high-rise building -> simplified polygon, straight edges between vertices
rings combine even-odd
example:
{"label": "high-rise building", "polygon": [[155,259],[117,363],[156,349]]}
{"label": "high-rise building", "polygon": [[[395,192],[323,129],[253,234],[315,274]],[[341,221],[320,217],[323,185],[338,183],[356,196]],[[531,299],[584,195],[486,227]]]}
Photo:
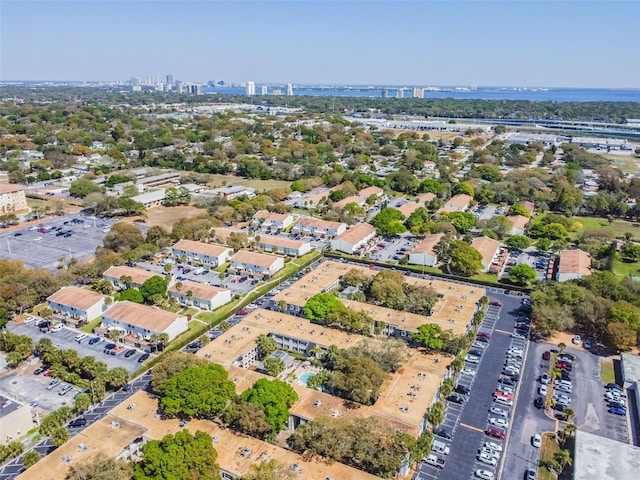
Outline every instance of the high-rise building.
{"label": "high-rise building", "polygon": [[397,91],[396,96],[398,98],[403,98],[404,94],[404,90],[403,88],[399,88]]}
{"label": "high-rise building", "polygon": [[288,83],[286,89],[286,95],[289,96],[293,96],[293,88],[291,83]]}
{"label": "high-rise building", "polygon": [[184,89],[183,82],[181,81],[177,81],[176,83],[176,87],[179,94],[183,94],[184,93]]}
{"label": "high-rise building", "polygon": [[273,91],[273,95],[276,96],[280,96],[282,94],[281,89],[274,89]]}
{"label": "high-rise building", "polygon": [[140,85],[141,81],[140,82],[140,78],[136,77],[131,77],[130,81],[131,85]]}
{"label": "high-rise building", "polygon": [[154,81],[152,76],[147,76],[146,82],[147,83],[145,84],[149,86],[154,85]]}
{"label": "high-rise building", "polygon": [[173,86],[174,81],[173,80],[173,76],[174,75],[168,74],[166,76],[166,83],[169,85]]}
{"label": "high-rise building", "polygon": [[255,82],[251,81],[248,81],[246,85],[246,94],[247,96],[251,96],[255,95]]}
{"label": "high-rise building", "polygon": [[383,91],[382,89],[381,96],[383,98],[388,98],[388,90],[384,89]]}
{"label": "high-rise building", "polygon": [[412,98],[423,98],[423,89],[418,87],[414,87],[412,93]]}
{"label": "high-rise building", "polygon": [[261,86],[261,95],[268,95],[268,87],[266,85],[262,85],[264,86]]}

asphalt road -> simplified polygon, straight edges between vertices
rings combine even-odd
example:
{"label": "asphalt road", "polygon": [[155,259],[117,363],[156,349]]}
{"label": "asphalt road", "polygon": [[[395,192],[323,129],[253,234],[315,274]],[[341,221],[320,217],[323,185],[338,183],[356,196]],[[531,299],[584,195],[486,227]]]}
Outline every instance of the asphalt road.
{"label": "asphalt road", "polygon": [[[127,399],[134,393],[139,390],[147,389],[150,385],[151,375],[145,374],[130,382],[132,388],[128,393],[121,389],[81,416],[87,419],[87,423],[84,427],[68,428],[71,438],[77,435],[94,423],[105,417],[110,410]],[[0,471],[0,480],[12,480],[25,470],[22,461],[21,455],[5,465]],[[32,448],[42,456],[46,456],[56,449],[48,436]]]}

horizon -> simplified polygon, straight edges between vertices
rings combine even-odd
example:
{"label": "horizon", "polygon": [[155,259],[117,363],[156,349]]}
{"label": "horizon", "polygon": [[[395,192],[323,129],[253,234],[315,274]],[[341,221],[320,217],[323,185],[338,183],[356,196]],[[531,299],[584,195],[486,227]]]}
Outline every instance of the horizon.
{"label": "horizon", "polygon": [[123,82],[131,78],[172,74],[187,82],[206,82],[209,78],[237,84],[262,77],[258,84],[404,86],[487,87],[506,88],[640,89],[640,59],[635,51],[637,43],[635,19],[640,15],[640,2],[622,1],[579,2],[557,2],[535,1],[504,2],[436,1],[412,2],[236,2],[214,1],[183,2],[119,1],[29,1],[3,0],[0,35],[3,47],[0,63],[0,80],[7,82]]}

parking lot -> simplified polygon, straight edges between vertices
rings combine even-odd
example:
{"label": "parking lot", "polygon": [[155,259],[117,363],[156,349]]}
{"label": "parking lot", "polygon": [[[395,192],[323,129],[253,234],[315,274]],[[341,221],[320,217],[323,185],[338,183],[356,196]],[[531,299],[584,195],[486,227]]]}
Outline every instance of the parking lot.
{"label": "parking lot", "polygon": [[379,262],[392,263],[396,262],[405,255],[408,255],[412,248],[416,245],[417,241],[415,238],[407,236],[401,236],[399,237],[386,239],[379,241],[369,254],[369,257],[373,260]]}
{"label": "parking lot", "polygon": [[[34,268],[42,268],[52,271],[60,267],[60,258],[67,264],[71,257],[80,260],[94,255],[96,247],[102,244],[102,240],[110,227],[117,221],[112,219],[99,219],[79,213],[61,216],[0,234],[0,258],[23,261],[26,266]],[[60,227],[63,234],[59,235],[52,229]],[[81,220],[81,223],[71,223],[73,219]],[[46,232],[39,231],[40,228],[46,228]],[[64,232],[72,232],[67,237]]]}
{"label": "parking lot", "polygon": [[58,349],[72,349],[78,352],[79,357],[94,356],[97,360],[105,362],[109,368],[122,367],[126,369],[131,374],[140,367],[138,360],[144,352],[139,351],[134,355],[126,359],[123,352],[115,356],[103,353],[104,347],[107,343],[112,343],[102,337],[99,342],[89,346],[89,339],[96,336],[91,335],[80,342],[75,342],[75,336],[83,332],[66,327],[57,332],[50,332],[46,333],[42,332],[35,326],[35,322],[28,324],[17,324],[11,321],[8,325],[10,332],[20,335],[29,335],[35,344],[41,338],[49,338]]}
{"label": "parking lot", "polygon": [[544,281],[546,278],[547,268],[549,264],[550,258],[539,253],[535,247],[530,247],[523,251],[514,250],[510,251],[507,259],[504,264],[500,275],[508,278],[511,267],[517,264],[527,264],[536,270],[537,278],[538,281]]}

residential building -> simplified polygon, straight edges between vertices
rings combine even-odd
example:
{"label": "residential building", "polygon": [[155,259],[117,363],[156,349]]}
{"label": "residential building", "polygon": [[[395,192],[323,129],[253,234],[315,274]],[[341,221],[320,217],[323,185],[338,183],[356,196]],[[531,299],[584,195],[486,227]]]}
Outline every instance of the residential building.
{"label": "residential building", "polygon": [[0,395],[0,446],[5,445],[13,441],[17,441],[26,435],[34,426],[34,419],[32,414],[32,410],[28,405],[22,404],[16,400],[12,400],[4,396]]}
{"label": "residential building", "polygon": [[116,288],[121,290],[131,288],[139,289],[145,281],[160,274],[142,269],[128,266],[112,266],[102,274],[103,278],[111,283]]}
{"label": "residential building", "polygon": [[180,184],[180,173],[165,173],[163,174],[148,177],[144,177],[136,180],[136,188],[141,192],[145,191],[148,187],[154,187],[169,184]]}
{"label": "residential building", "polygon": [[294,221],[294,217],[290,214],[280,214],[263,210],[254,213],[252,224],[255,226],[260,226],[261,229],[266,230],[284,230],[292,225]]}
{"label": "residential building", "polygon": [[47,303],[53,314],[55,319],[59,319],[64,323],[79,326],[99,317],[103,312],[105,308],[105,300],[107,296],[87,289],[71,286],[73,287],[64,287],[47,298]]}
{"label": "residential building", "polygon": [[162,188],[147,191],[131,198],[135,201],[142,204],[146,209],[155,208],[163,205],[164,203],[166,189]]}
{"label": "residential building", "polygon": [[257,247],[262,250],[292,256],[302,256],[311,251],[312,247],[310,243],[286,238],[276,236],[260,235],[260,239],[257,243]]}
{"label": "residential building", "polygon": [[408,262],[409,264],[429,266],[435,266],[438,260],[438,256],[436,247],[444,235],[445,234],[439,233],[426,236],[423,240],[416,245],[410,253]]}
{"label": "residential building", "polygon": [[405,218],[407,218],[414,212],[419,208],[424,207],[424,204],[419,203],[414,201],[409,201],[396,208],[398,210],[402,213]]}
{"label": "residential building", "polygon": [[266,85],[262,85],[264,86],[261,86],[261,95],[268,95],[268,87]]}
{"label": "residential building", "polygon": [[232,295],[230,290],[204,284],[187,280],[174,283],[168,290],[169,297],[177,299],[181,305],[192,306],[206,310],[214,310],[228,303],[232,300]]}
{"label": "residential building", "polygon": [[468,210],[473,199],[470,195],[462,194],[457,194],[450,198],[439,211],[442,212],[459,212]]}
{"label": "residential building", "polygon": [[265,254],[245,250],[241,250],[231,258],[231,264],[230,268],[239,273],[243,273],[255,276],[270,277],[284,267],[284,258],[282,257]]}
{"label": "residential building", "polygon": [[251,198],[255,198],[255,188],[247,187],[240,185],[223,188],[217,189],[212,191],[215,195],[224,198],[228,200],[232,200],[239,197],[244,196]]}
{"label": "residential building", "polygon": [[360,249],[366,246],[369,241],[376,236],[376,231],[374,227],[366,223],[361,223],[353,226],[343,233],[334,238],[331,242],[331,248],[348,254],[354,254]]}
{"label": "residential building", "polygon": [[381,188],[375,186],[371,186],[361,190],[358,194],[361,197],[366,200],[372,195],[376,195],[374,196],[379,200],[383,198],[384,196],[384,190]]}
{"label": "residential building", "polygon": [[291,83],[288,83],[286,89],[286,95],[289,96],[293,96],[293,87]]}
{"label": "residential building", "polygon": [[556,281],[566,281],[574,279],[578,279],[591,274],[591,257],[587,252],[577,249],[571,250],[564,250],[560,252],[557,261],[556,270]]}
{"label": "residential building", "polygon": [[430,192],[428,192],[416,196],[416,200],[422,204],[427,204],[429,203],[437,197],[436,195]]}
{"label": "residential building", "polygon": [[299,233],[305,235],[309,235],[313,237],[334,237],[343,233],[346,231],[347,227],[346,223],[328,221],[312,217],[299,217],[295,222],[292,229],[292,233]]}
{"label": "residential building", "polygon": [[333,206],[338,209],[343,209],[349,204],[354,203],[361,207],[365,205],[366,204],[366,200],[361,197],[356,195],[357,196],[353,196],[347,197],[335,203],[334,204]]}
{"label": "residential building", "polygon": [[0,213],[6,214],[11,213],[15,213],[28,210],[29,208],[26,202],[25,192],[25,188],[23,185],[13,184],[0,184]]}
{"label": "residential building", "polygon": [[188,330],[188,318],[158,308],[126,301],[116,303],[104,312],[102,316],[102,328],[107,330],[118,329],[127,337],[126,341],[130,343],[139,343],[150,340],[151,335],[166,333],[171,341],[181,334]]}
{"label": "residential building", "polygon": [[207,266],[216,267],[228,262],[234,250],[226,246],[183,239],[177,242],[172,248],[172,253],[175,258],[186,257],[187,262],[191,263],[198,262]]}
{"label": "residential building", "polygon": [[299,199],[295,204],[296,207],[304,209],[313,209],[317,208],[319,204],[326,202],[328,198],[330,192],[326,191],[326,192],[319,193],[307,196]]}
{"label": "residential building", "polygon": [[500,251],[501,243],[500,241],[492,239],[488,237],[480,237],[473,239],[471,246],[481,254],[482,258],[481,263],[485,272],[490,270],[493,263],[498,259]]}
{"label": "residential building", "polygon": [[511,216],[507,217],[512,226],[510,232],[511,235],[524,235],[525,233],[526,227],[529,221],[529,218],[522,215]]}
{"label": "residential building", "polygon": [[533,202],[527,201],[522,201],[515,203],[521,205],[526,209],[529,214],[529,217],[532,217],[534,213],[535,209],[535,205]]}
{"label": "residential building", "polygon": [[245,94],[248,96],[254,96],[256,91],[255,88],[255,82],[253,81],[248,81],[246,84]]}

